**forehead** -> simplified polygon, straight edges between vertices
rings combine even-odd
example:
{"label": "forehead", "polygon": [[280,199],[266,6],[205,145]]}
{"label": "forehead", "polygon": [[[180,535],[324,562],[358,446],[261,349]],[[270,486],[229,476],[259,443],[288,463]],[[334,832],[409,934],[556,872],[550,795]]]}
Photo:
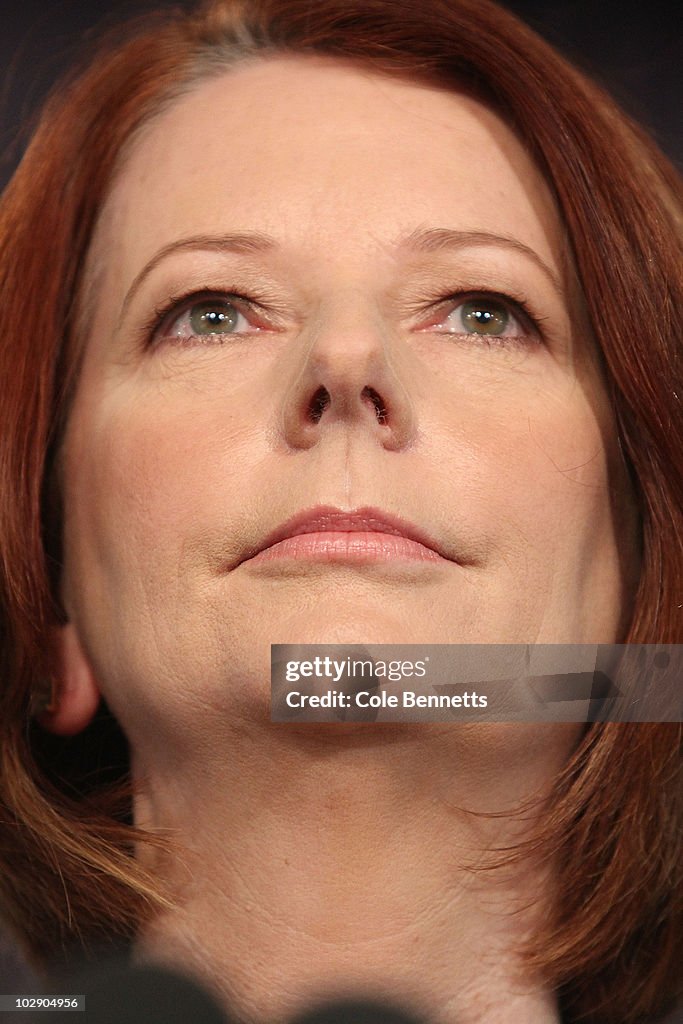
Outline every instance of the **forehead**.
{"label": "forehead", "polygon": [[561,272],[561,227],[547,184],[513,132],[495,112],[464,94],[406,79],[382,75],[334,58],[287,55],[258,60],[200,82],[145,127],[119,170],[97,226],[93,252],[121,287],[161,248],[186,236],[255,228],[276,237],[287,246],[287,256],[325,251],[329,260],[336,254],[392,258],[392,241],[420,224],[488,231],[520,239]]}

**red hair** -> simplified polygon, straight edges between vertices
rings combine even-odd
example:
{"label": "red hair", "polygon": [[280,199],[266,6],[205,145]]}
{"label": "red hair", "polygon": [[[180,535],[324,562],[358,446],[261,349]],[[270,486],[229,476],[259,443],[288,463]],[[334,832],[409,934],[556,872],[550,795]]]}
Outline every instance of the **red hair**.
{"label": "red hair", "polygon": [[[680,643],[683,618],[683,418],[681,414],[681,194],[677,174],[640,129],[528,28],[487,0],[213,0],[195,14],[162,13],[115,34],[85,69],[53,92],[24,159],[0,204],[0,373],[4,381],[0,428],[0,733],[0,900],[5,915],[35,961],[46,961],[77,942],[83,949],[114,936],[130,937],[165,898],[133,857],[133,841],[142,837],[131,827],[125,741],[106,712],[75,741],[52,740],[31,724],[32,698],[51,676],[50,628],[64,619],[56,594],[60,568],[60,510],[53,466],[78,369],[80,336],[77,319],[83,269],[96,219],[116,167],[140,127],[192,84],[242,61],[281,52],[325,54],[354,61],[371,70],[472,91],[498,110],[525,143],[554,192],[571,246],[593,334],[601,352],[621,442],[639,504],[642,533],[642,567],[623,641],[638,643]],[[592,725],[555,784],[548,812],[528,847],[556,860],[559,875],[556,913],[528,956],[558,991],[571,1019],[634,1024],[662,1010],[676,993],[683,957],[681,755],[681,725]],[[26,325],[26,297],[40,297],[40,318]]]}

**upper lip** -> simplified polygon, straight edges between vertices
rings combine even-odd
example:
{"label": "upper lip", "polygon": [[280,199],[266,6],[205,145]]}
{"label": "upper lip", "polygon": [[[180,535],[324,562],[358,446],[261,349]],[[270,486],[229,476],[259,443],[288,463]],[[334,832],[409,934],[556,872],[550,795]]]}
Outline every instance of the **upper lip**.
{"label": "upper lip", "polygon": [[340,532],[368,532],[383,533],[402,537],[416,542],[444,557],[448,558],[437,541],[422,529],[394,514],[371,507],[365,507],[354,510],[343,510],[330,506],[318,506],[297,513],[270,533],[259,545],[257,549],[249,553],[245,558],[249,558],[285,539],[304,534],[335,531]]}

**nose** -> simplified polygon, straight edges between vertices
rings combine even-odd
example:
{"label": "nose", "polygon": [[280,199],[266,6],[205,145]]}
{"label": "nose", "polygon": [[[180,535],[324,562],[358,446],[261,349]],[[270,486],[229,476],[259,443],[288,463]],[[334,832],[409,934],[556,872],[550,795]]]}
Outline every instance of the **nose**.
{"label": "nose", "polygon": [[340,325],[336,329],[330,325],[318,329],[316,336],[304,353],[293,383],[285,395],[282,420],[284,437],[290,447],[304,449],[312,448],[330,428],[341,425],[367,431],[387,450],[397,451],[410,446],[416,435],[416,419],[413,405],[403,377],[392,361],[389,342],[379,326]]}

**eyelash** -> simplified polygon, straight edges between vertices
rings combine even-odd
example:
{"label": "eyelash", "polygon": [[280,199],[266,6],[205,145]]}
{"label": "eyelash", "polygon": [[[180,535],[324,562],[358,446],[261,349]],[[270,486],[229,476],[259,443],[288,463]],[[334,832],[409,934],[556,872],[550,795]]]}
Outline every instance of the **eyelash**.
{"label": "eyelash", "polygon": [[519,336],[478,335],[474,333],[447,331],[435,332],[442,335],[469,339],[474,344],[490,347],[525,347],[545,340],[545,332],[542,326],[546,319],[534,310],[530,302],[520,295],[513,296],[490,290],[487,286],[450,293],[429,306],[421,308],[420,312],[424,313],[431,309],[439,309],[443,306],[452,303],[451,313],[469,301],[480,300],[484,303],[499,304],[516,320],[520,330]]}
{"label": "eyelash", "polygon": [[[141,333],[147,345],[153,347],[173,336],[158,333],[165,327],[169,327],[197,303],[215,300],[233,302],[239,311],[244,306],[255,315],[258,310],[258,304],[237,292],[212,290],[207,288],[190,293],[173,296],[162,306],[155,309],[153,315],[142,325]],[[176,336],[174,343],[176,345],[204,343],[200,336],[192,335],[185,339]],[[237,332],[232,336],[241,337],[244,332]],[[214,340],[211,344],[221,344]],[[216,337],[208,334],[207,338]]]}
{"label": "eyelash", "polygon": [[[449,337],[466,338],[474,344],[489,347],[522,347],[545,340],[543,325],[545,318],[536,313],[528,300],[520,295],[514,297],[483,287],[448,293],[427,304],[408,310],[413,315],[423,315],[430,311],[437,310],[452,303],[451,313],[469,301],[477,299],[502,305],[517,322],[521,333],[517,336],[488,335],[444,330],[432,332]],[[141,331],[146,347],[153,347],[173,338],[173,344],[181,347],[192,345],[222,345],[217,334],[180,336],[164,335],[159,333],[165,326],[169,327],[196,304],[214,300],[226,301],[234,304],[236,309],[244,315],[245,308],[255,316],[259,314],[261,305],[236,291],[218,291],[207,288],[171,297],[163,306],[155,309],[153,315],[142,326]],[[251,333],[258,333],[261,327],[252,332],[234,332],[226,337],[242,338]],[[261,316],[272,329],[277,325],[273,321]],[[423,328],[421,333],[427,333],[429,329]]]}

